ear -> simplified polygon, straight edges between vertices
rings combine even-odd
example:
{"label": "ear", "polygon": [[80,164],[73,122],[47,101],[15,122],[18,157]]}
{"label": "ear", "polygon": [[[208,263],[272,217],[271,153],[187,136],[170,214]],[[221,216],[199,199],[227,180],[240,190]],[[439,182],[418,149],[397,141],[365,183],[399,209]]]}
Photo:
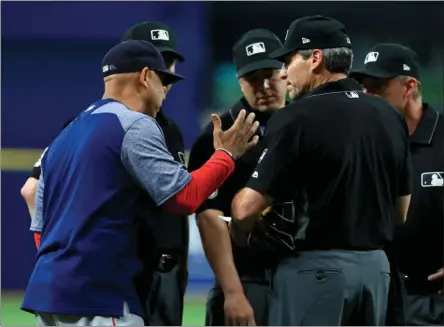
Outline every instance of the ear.
{"label": "ear", "polygon": [[419,84],[417,80],[413,78],[408,78],[405,85],[407,89],[406,94],[407,97],[412,98],[414,94],[418,91],[419,85]]}
{"label": "ear", "polygon": [[146,88],[148,88],[148,80],[150,77],[150,75],[151,71],[146,67],[144,67],[141,72],[139,78],[139,82]]}
{"label": "ear", "polygon": [[[244,78],[242,77],[240,78],[238,78],[238,82],[242,92],[244,92],[244,87],[246,82]],[[237,74],[236,75],[237,77]]]}
{"label": "ear", "polygon": [[322,51],[318,49],[314,49],[310,58],[308,59],[310,62],[311,67],[314,72],[318,72],[322,69],[324,65],[323,60],[324,62],[324,57]]}

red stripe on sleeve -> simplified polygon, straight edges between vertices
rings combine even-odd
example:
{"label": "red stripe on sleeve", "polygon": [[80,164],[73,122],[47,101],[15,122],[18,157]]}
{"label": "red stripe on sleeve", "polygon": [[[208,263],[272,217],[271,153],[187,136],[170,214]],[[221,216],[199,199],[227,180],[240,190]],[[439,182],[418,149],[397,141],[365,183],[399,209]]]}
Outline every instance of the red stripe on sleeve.
{"label": "red stripe on sleeve", "polygon": [[234,161],[229,154],[224,151],[216,151],[204,165],[199,169],[191,173],[191,180],[189,184],[164,204],[166,209],[174,213],[182,215],[189,215],[195,212],[202,203],[216,190],[221,186],[234,170],[235,166]]}

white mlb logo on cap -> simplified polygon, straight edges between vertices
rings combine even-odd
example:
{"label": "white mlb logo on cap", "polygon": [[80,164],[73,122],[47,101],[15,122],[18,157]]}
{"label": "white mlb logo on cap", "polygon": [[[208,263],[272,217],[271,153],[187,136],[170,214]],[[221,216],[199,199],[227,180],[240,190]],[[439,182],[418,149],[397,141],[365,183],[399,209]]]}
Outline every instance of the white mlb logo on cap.
{"label": "white mlb logo on cap", "polygon": [[163,40],[168,41],[169,39],[169,35],[168,31],[160,29],[155,29],[157,30],[151,30],[151,36],[152,40]]}
{"label": "white mlb logo on cap", "polygon": [[257,42],[259,43],[254,43],[247,46],[246,45],[246,50],[247,56],[255,55],[256,54],[260,53],[264,53],[267,51],[263,42]]}
{"label": "white mlb logo on cap", "polygon": [[371,52],[369,53],[368,53],[365,59],[364,64],[368,63],[369,62],[376,62],[379,56],[379,52]]}

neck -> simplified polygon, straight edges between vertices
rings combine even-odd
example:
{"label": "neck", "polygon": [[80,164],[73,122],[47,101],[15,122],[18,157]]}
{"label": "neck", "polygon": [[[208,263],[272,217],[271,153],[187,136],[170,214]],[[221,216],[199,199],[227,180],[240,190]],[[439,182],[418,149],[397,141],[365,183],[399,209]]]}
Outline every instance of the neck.
{"label": "neck", "polygon": [[103,95],[102,99],[106,99],[108,98],[113,99],[120,102],[133,111],[139,112],[150,116],[155,118],[155,112],[151,112],[146,106],[138,93],[128,88],[117,88],[110,85],[105,85],[105,91]]}
{"label": "neck", "polygon": [[333,73],[325,72],[327,73],[317,75],[314,80],[311,86],[311,89],[313,89],[323,84],[331,82],[334,82],[347,78],[347,76],[343,74]]}
{"label": "neck", "polygon": [[409,134],[412,135],[416,129],[417,125],[418,125],[423,113],[422,106],[422,102],[418,100],[410,102],[402,112],[404,116],[409,130]]}

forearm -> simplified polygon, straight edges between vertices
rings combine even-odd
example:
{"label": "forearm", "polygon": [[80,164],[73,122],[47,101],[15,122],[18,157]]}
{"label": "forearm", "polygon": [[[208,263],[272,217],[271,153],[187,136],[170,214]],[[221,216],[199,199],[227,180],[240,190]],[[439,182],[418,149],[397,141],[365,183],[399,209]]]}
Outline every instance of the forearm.
{"label": "forearm", "polygon": [[199,169],[191,173],[191,181],[178,193],[165,203],[164,208],[177,214],[185,215],[189,215],[195,212],[200,205],[217,189],[221,186],[234,170],[235,164],[232,158],[225,151],[216,151],[206,163]]}
{"label": "forearm", "polygon": [[31,217],[34,215],[35,205],[35,199],[38,183],[38,179],[32,178],[34,177],[29,177],[26,182],[23,186],[21,190],[21,194],[26,203]]}
{"label": "forearm", "polygon": [[225,295],[241,292],[244,292],[234,262],[230,237],[226,223],[217,216],[224,214],[220,211],[216,210],[206,210],[205,212],[200,214],[198,218],[198,227],[200,232],[203,248],[207,259],[214,273],[217,280],[218,280]]}
{"label": "forearm", "polygon": [[408,210],[409,208],[411,195],[407,195],[405,196],[401,196],[397,198],[396,205],[396,221],[397,225],[402,225],[405,223],[407,216]]}

